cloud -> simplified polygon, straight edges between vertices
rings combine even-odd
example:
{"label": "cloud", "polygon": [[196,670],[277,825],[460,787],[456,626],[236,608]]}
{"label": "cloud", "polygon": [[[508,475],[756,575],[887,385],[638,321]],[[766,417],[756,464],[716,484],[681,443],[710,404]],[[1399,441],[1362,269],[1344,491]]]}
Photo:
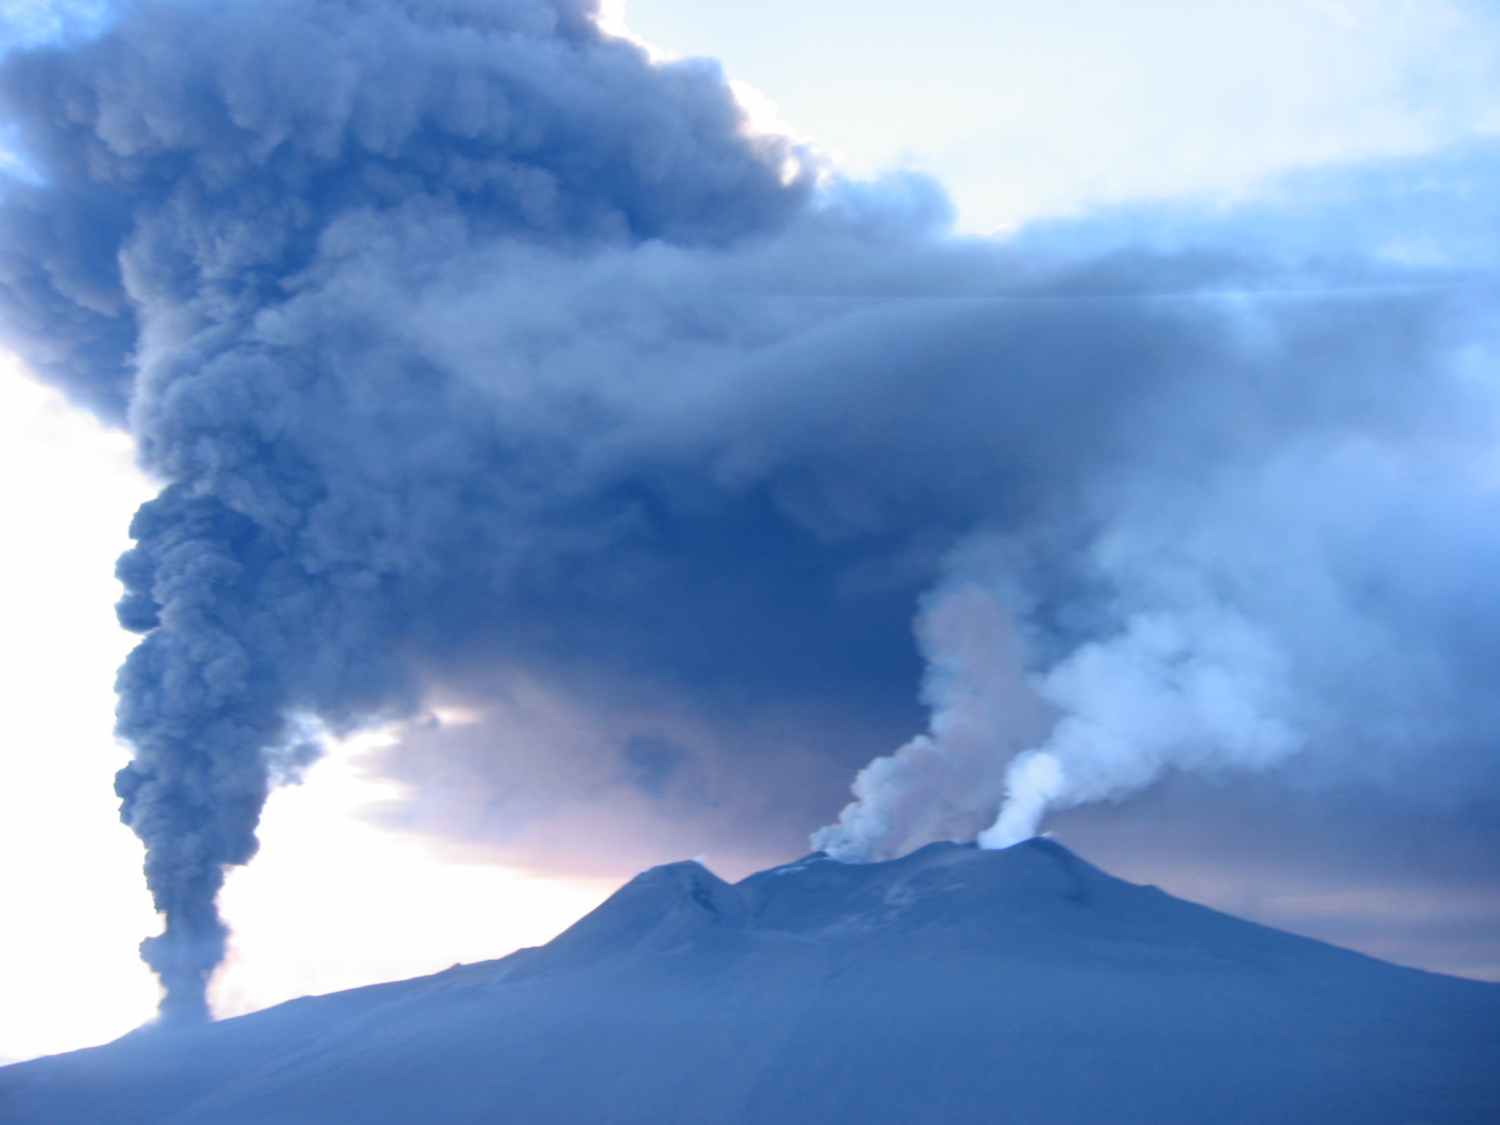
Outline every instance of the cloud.
{"label": "cloud", "polygon": [[[442,714],[458,707],[461,723],[423,716],[401,725],[391,746],[366,762],[366,767],[397,783],[401,791],[369,812],[385,828],[440,841],[447,853],[468,862],[498,862],[552,876],[618,877],[672,856],[698,855],[726,874],[749,874],[805,847],[806,830],[848,784],[849,752],[870,754],[881,746],[887,725],[777,698],[766,702],[711,702],[698,693],[670,689],[657,678],[532,666],[488,666],[444,683]],[[843,755],[824,752],[828,743],[840,745]]]}
{"label": "cloud", "polygon": [[[653,68],[636,48],[598,35],[585,4],[449,2],[418,8],[384,3],[130,4],[102,37],[11,55],[0,88],[27,174],[8,183],[0,232],[6,336],[34,368],[113,421],[128,419],[148,469],[174,483],[135,520],[136,547],[121,563],[123,622],[148,634],[121,672],[120,730],[137,754],[117,782],[127,820],[148,843],[147,877],[168,927],[145,951],[168,985],[166,1012],[200,1012],[203,977],[222,956],[224,935],[213,906],[224,865],[248,861],[275,758],[298,752],[296,713],[310,712],[337,728],[407,709],[422,630],[458,626],[474,603],[607,545],[632,523],[630,505],[581,526],[563,518],[533,537],[511,534],[569,492],[548,487],[548,457],[572,460],[539,419],[511,418],[483,375],[504,375],[502,356],[458,376],[405,340],[394,309],[417,294],[466,287],[475,255],[522,269],[545,249],[554,266],[589,249],[663,241],[710,248],[779,222],[806,197],[806,184],[783,176],[784,146],[742,136],[734,103],[712,63]],[[555,349],[543,304],[518,318],[546,352]],[[571,409],[555,395],[538,408]]]}
{"label": "cloud", "polygon": [[[867,778],[841,829],[844,854],[884,854],[935,834],[979,832],[997,810],[1013,753],[1049,752],[1069,786],[1052,804],[1121,797],[1171,771],[1298,765],[1327,779],[1382,777],[1435,799],[1496,781],[1487,675],[1497,634],[1482,593],[1495,438],[1491,258],[1469,248],[1462,271],[1391,253],[1310,255],[1301,239],[1263,246],[1276,209],[1197,219],[1191,246],[1077,226],[996,242],[955,237],[943,191],[918,175],[853,183],[781,140],[748,132],[717,66],[696,60],[654,66],[637,47],[599,34],[585,4],[278,0],[220,6],[132,3],[100,38],[12,55],[0,70],[0,93],[30,174],[9,179],[0,208],[0,324],[35,369],[131,433],[165,490],[136,516],[120,619],[145,635],[121,672],[120,730],[136,752],[117,784],[168,928],[146,951],[169,985],[168,1012],[196,1015],[225,937],[213,905],[225,865],[249,861],[267,788],[306,757],[308,725],[408,724],[387,769],[413,791],[388,819],[519,848],[532,861],[639,835],[751,855],[832,807],[828,777],[911,737],[923,657],[932,729]],[[448,696],[482,718],[464,727],[414,721]]]}

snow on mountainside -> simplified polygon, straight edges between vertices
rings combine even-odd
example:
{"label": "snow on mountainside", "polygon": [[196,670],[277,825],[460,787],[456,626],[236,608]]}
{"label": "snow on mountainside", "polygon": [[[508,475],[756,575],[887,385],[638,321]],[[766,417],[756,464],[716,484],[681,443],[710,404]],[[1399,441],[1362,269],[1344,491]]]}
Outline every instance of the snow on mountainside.
{"label": "snow on mountainside", "polygon": [[816,856],[729,885],[693,862],[650,869],[549,945],[425,978],[297,1001],[198,1030],[145,1029],[104,1047],[0,1069],[0,1120],[11,1125],[261,1125],[492,1122],[538,1125],[763,1123],[1168,1124],[1500,1123],[1500,987],[1426,974],[1258,926],[1111,877],[1051,841],[1035,840],[1001,852],[937,844],[894,862],[854,867]]}

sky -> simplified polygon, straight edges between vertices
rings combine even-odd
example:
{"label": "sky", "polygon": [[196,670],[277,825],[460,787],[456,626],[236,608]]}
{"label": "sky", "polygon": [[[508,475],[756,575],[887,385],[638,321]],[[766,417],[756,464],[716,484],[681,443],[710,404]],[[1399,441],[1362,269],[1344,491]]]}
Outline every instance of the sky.
{"label": "sky", "polygon": [[[1492,741],[1498,21],[1480,4],[905,5],[841,2],[753,9],[635,0],[603,24],[639,49],[597,44],[582,5],[442,3],[456,28],[416,24],[375,3],[273,5],[305,32],[290,51],[280,27],[248,6],[7,4],[10,44],[63,43],[4,64],[10,173],[0,200],[3,334],[16,354],[0,382],[11,549],[2,658],[11,687],[0,893],[17,919],[0,962],[0,1058],[102,1042],[151,1017],[158,986],[135,946],[158,931],[140,841],[155,855],[152,891],[178,922],[152,962],[186,1004],[228,940],[212,1010],[226,1016],[306,993],[414,974],[540,942],[642,866],[689,855],[734,877],[806,850],[809,835],[848,859],[989,831],[1003,803],[1116,874],[1403,963],[1500,980],[1500,754]],[[109,776],[132,759],[113,734],[115,670],[137,639],[114,623],[114,558],[131,545],[132,512],[166,489],[136,524],[122,620],[148,639],[122,674],[121,730],[137,748],[121,825]]]}

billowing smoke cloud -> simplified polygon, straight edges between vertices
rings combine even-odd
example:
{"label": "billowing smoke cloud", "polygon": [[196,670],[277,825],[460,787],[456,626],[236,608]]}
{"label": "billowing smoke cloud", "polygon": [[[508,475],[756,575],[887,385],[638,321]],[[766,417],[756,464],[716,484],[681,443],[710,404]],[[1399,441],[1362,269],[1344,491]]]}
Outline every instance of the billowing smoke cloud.
{"label": "billowing smoke cloud", "polygon": [[[1283,309],[1260,339],[1226,336],[1220,362],[1240,356],[1267,363],[1260,378],[1213,384],[1228,400],[1222,406],[1194,402],[1160,465],[1144,459],[1090,483],[1077,508],[1041,526],[973,537],[956,550],[933,604],[955,596],[982,597],[992,618],[1008,613],[1024,645],[1021,667],[996,676],[984,698],[1011,701],[975,722],[967,696],[934,691],[932,732],[861,772],[852,805],[815,842],[845,859],[888,855],[931,837],[977,838],[986,846],[1006,847],[1037,832],[1047,811],[1130,796],[1171,772],[1265,771],[1295,758],[1309,780],[1398,781],[1411,798],[1453,800],[1469,785],[1486,792],[1496,784],[1500,763],[1483,725],[1494,716],[1479,684],[1500,632],[1483,574],[1498,545],[1483,524],[1498,482],[1487,444],[1495,422],[1492,321],[1468,302],[1495,292],[1483,278],[1429,304],[1452,317],[1424,325],[1395,365],[1369,354],[1347,369],[1348,345],[1304,340],[1287,350],[1287,329],[1310,313],[1330,327],[1338,317],[1326,307]],[[919,816],[902,810],[913,789],[900,775],[920,756],[924,784],[951,773],[947,801],[923,801]],[[1360,300],[1347,340],[1381,338],[1396,307]],[[926,648],[935,671],[953,662],[975,674],[985,666],[929,627]],[[1271,387],[1284,375],[1323,383],[1285,396]],[[1276,411],[1308,406],[1331,394],[1301,421]],[[1303,367],[1314,356],[1329,368]]]}
{"label": "billowing smoke cloud", "polygon": [[[1470,257],[1424,265],[1370,254],[1345,205],[1315,255],[1296,236],[1241,238],[1240,218],[1199,222],[1192,246],[1167,245],[1144,221],[1050,229],[998,244],[953,237],[942,192],[919,177],[850,184],[780,139],[749,135],[716,67],[699,61],[660,66],[594,28],[588,4],[537,0],[234,0],[220,5],[136,0],[100,36],[11,55],[0,79],[17,165],[0,200],[0,317],[7,342],[79,402],[131,429],[164,491],[137,515],[119,618],[145,636],[120,674],[119,728],[136,755],[117,781],[125,819],[147,843],[147,876],[167,930],[144,946],[174,1016],[197,1017],[225,936],[213,902],[226,866],[249,861],[266,792],[316,753],[312,732],[411,716],[453,684],[486,683],[485,669],[632,720],[611,748],[645,800],[669,794],[712,744],[759,763],[858,755],[781,716],[843,708],[909,734],[916,669],[908,625],[917,599],[932,729],[860,775],[855,803],[819,842],[849,859],[987,830],[1007,796],[999,839],[1031,831],[1046,808],[1124,795],[1172,769],[1269,768],[1292,757],[1330,775],[1422,776],[1431,789],[1495,782],[1489,673],[1500,637],[1482,580],[1500,545],[1489,519],[1496,415],[1488,315],[1494,288]],[[568,755],[602,742],[600,723],[569,717],[537,727],[570,732]],[[671,697],[671,724],[648,722],[639,701]],[[548,773],[517,768],[511,738],[498,785]],[[716,732],[752,729],[773,754]]]}
{"label": "billowing smoke cloud", "polygon": [[[36,369],[109,418],[129,420],[148,468],[173,483],[132,524],[138,546],[120,561],[122,623],[147,635],[120,672],[119,730],[136,752],[116,782],[125,820],[147,844],[146,876],[167,930],[142,950],[165,984],[164,1014],[202,1015],[205,977],[223,956],[225,934],[214,904],[225,866],[249,861],[267,788],[280,763],[306,757],[299,714],[339,727],[405,710],[415,697],[411,658],[430,637],[459,638],[471,606],[571,555],[601,551],[632,522],[628,503],[591,528],[556,519],[583,451],[553,441],[548,412],[574,415],[588,428],[596,411],[569,386],[524,388],[538,357],[573,349],[569,309],[535,287],[588,252],[624,254],[641,244],[720,247],[754,230],[775,229],[806,195],[805,183],[784,173],[785,145],[743,137],[736,108],[711,65],[652,68],[636,49],[600,36],[584,3],[254,2],[223,5],[125,4],[108,35],[11,58],[3,74],[4,100],[28,174],[8,182],[0,231],[7,335]],[[412,348],[401,311],[410,303],[452,311],[481,268],[515,292],[472,322],[428,321],[425,346]],[[487,334],[479,364],[445,372],[441,354],[466,332]]]}
{"label": "billowing smoke cloud", "polygon": [[967,827],[993,816],[1004,789],[1007,762],[1047,730],[1050,715],[1025,679],[1024,653],[1013,622],[996,600],[976,584],[956,583],[934,595],[918,622],[918,638],[928,662],[924,695],[934,714],[931,732],[917,736],[891,756],[878,758],[855,777],[855,797],[838,824],[814,833],[814,846],[841,858],[859,859],[878,849],[876,854],[899,853],[912,845],[953,834],[973,835]]}

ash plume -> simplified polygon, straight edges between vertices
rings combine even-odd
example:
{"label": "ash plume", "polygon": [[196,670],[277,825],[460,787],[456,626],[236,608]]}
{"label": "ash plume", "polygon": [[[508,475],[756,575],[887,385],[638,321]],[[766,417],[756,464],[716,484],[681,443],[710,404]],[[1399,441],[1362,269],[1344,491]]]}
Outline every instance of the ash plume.
{"label": "ash plume", "polygon": [[[711,64],[653,68],[637,49],[599,34],[584,3],[258,1],[215,5],[126,3],[99,38],[12,55],[0,81],[26,175],[7,182],[0,231],[6,337],[38,372],[137,436],[145,467],[171,483],[131,525],[138,545],[120,561],[122,624],[146,635],[120,671],[118,729],[135,753],[115,782],[125,820],[147,844],[146,876],[166,931],[142,947],[165,987],[164,1016],[202,1017],[205,980],[224,955],[225,931],[214,906],[225,868],[252,858],[257,821],[279,761],[306,755],[294,717],[311,714],[336,728],[406,710],[414,696],[406,643],[464,594],[480,598],[539,553],[595,550],[612,532],[512,535],[540,506],[549,467],[574,456],[527,434],[530,403],[507,403],[404,343],[390,313],[406,300],[460,289],[476,256],[518,285],[591,249],[622,254],[641,244],[714,247],[779,223],[807,193],[804,181],[783,176],[784,144],[744,137],[735,103]],[[557,350],[563,325],[530,324],[550,309],[523,312],[533,349]],[[526,363],[514,346],[492,354],[479,373],[499,382]]]}
{"label": "ash plume", "polygon": [[[233,0],[220,4],[135,0],[93,35],[12,52],[0,65],[0,99],[14,153],[0,196],[0,332],[31,368],[131,434],[164,491],[136,515],[119,620],[144,636],[120,673],[119,729],[135,756],[116,781],[125,820],[147,844],[146,875],[166,929],[143,948],[166,987],[165,1015],[198,1019],[226,938],[214,901],[227,867],[250,861],[266,792],[317,753],[310,734],[413,716],[441,689],[504,668],[564,699],[674,700],[679,731],[749,729],[743,718],[811,707],[875,714],[901,746],[921,661],[930,729],[860,773],[853,804],[817,841],[845,859],[884,856],[939,837],[1008,841],[1054,807],[1129,795],[1169,771],[1273,770],[1292,760],[1308,778],[1382,777],[1434,794],[1497,783],[1489,671],[1500,652],[1500,622],[1478,578],[1500,549],[1490,518],[1499,397],[1492,381],[1495,285],[1480,183],[1500,184],[1493,150],[1475,150],[1443,198],[1476,216],[1430,227],[1438,245],[1462,232],[1462,258],[1422,267],[1370,250],[1369,224],[1340,194],[1315,230],[1267,210],[1196,219],[1183,246],[1137,215],[1039,227],[1002,242],[956,236],[941,188],[913,174],[854,183],[784,139],[750,133],[716,65],[698,59],[661,65],[598,30],[582,0]],[[790,722],[760,724],[778,762],[868,759]],[[1400,163],[1349,172],[1376,199],[1413,171]],[[1422,233],[1431,198],[1375,209]],[[772,757],[738,739],[708,737],[752,763]],[[702,749],[672,738],[673,769]]]}

